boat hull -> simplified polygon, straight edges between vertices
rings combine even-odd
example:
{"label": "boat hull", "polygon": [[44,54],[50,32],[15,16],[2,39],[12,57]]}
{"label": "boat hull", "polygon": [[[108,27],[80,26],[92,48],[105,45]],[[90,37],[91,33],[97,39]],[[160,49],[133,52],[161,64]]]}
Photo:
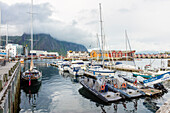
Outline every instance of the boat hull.
{"label": "boat hull", "polygon": [[[113,86],[108,84],[108,87],[112,90],[116,92],[119,92],[120,93],[122,97],[129,98],[134,98],[142,96],[142,94],[137,90],[132,89],[128,88],[125,90],[116,88]],[[128,90],[131,90],[129,93]],[[130,94],[130,92],[131,92],[131,93]],[[132,92],[133,92],[133,93],[132,94]]]}
{"label": "boat hull", "polygon": [[152,75],[148,75],[142,74],[138,73],[140,74],[134,73],[133,72],[133,76],[138,77],[136,76],[140,76],[144,78],[145,78],[149,79],[147,78],[152,78]]}
{"label": "boat hull", "polygon": [[22,78],[21,81],[23,83],[21,83],[23,86],[35,86],[41,84],[42,78],[43,77],[40,77],[36,79],[31,79],[30,83],[31,81],[30,85],[29,84],[29,80],[27,79]]}
{"label": "boat hull", "polygon": [[117,96],[113,99],[112,97],[112,99],[108,99],[104,96],[107,96],[103,93],[100,93],[95,90],[96,89],[91,88],[87,85],[83,82],[85,81],[81,81],[80,83],[83,87],[94,95],[101,100],[106,103],[114,102],[119,100],[123,98],[119,96]]}

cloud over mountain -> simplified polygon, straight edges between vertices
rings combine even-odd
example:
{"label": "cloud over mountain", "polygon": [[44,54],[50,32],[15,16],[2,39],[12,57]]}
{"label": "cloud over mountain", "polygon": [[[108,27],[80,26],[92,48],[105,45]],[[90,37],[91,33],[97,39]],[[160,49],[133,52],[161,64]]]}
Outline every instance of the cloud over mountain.
{"label": "cloud over mountain", "polygon": [[[132,49],[136,49],[137,51],[150,50],[154,50],[158,51],[161,50],[170,51],[170,43],[169,45],[170,37],[170,31],[169,33],[170,25],[169,19],[170,17],[170,13],[168,12],[170,9],[170,0],[106,0],[76,0],[72,1],[64,0],[60,1],[50,0],[33,0],[37,3],[34,4],[34,33],[46,33],[50,34],[54,37],[58,38],[61,40],[65,40],[83,44],[87,47],[92,44],[92,47],[96,47],[97,43],[96,33],[100,33],[99,12],[99,8],[98,3],[101,2],[102,6],[103,28],[106,39],[107,45],[112,49],[125,49],[125,28],[128,32],[129,39],[131,43]],[[3,25],[8,23],[9,25],[9,35],[13,35],[20,34],[20,36],[23,32],[30,33],[30,15],[26,12],[29,12],[30,8],[30,1],[23,1],[13,0],[11,4],[10,0],[5,0],[7,1],[0,2],[0,6],[2,10],[2,21]],[[4,26],[3,26],[2,31],[3,35],[6,32]]]}

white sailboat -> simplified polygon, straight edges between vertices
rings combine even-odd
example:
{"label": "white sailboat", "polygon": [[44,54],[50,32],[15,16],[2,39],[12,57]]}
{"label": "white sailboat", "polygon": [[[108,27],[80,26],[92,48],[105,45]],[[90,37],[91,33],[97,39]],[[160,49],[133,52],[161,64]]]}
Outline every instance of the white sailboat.
{"label": "white sailboat", "polygon": [[114,76],[115,72],[115,71],[107,69],[104,68],[104,50],[105,52],[104,48],[105,44],[105,39],[104,41],[105,37],[103,37],[103,26],[102,22],[103,22],[102,18],[101,7],[101,3],[99,4],[100,14],[100,25],[101,29],[100,27],[101,31],[101,40],[102,52],[101,50],[102,54],[102,64],[103,66],[102,67],[98,65],[96,66],[97,65],[92,65],[90,69],[89,68],[89,72],[91,72],[95,75],[108,76]]}
{"label": "white sailboat", "polygon": [[115,64],[117,65],[114,66],[114,68],[123,69],[128,69],[126,70],[132,69],[130,70],[136,69],[136,65],[133,57],[132,58],[134,65],[129,65],[127,62],[129,58],[130,58],[132,57],[128,56],[128,49],[127,51],[129,45],[130,52],[131,50],[132,52],[130,44],[128,37],[126,29],[125,31],[125,35],[126,49],[126,55],[124,56],[126,59],[126,60],[125,64],[119,62]]}
{"label": "white sailboat", "polygon": [[[28,85],[31,86],[41,83],[42,75],[42,73],[34,68],[33,58],[33,54],[31,54],[31,58],[30,69],[24,72],[23,71],[22,78],[23,82],[25,82],[24,85]],[[31,13],[30,11],[31,19],[31,50],[33,50],[33,0],[31,0]]]}

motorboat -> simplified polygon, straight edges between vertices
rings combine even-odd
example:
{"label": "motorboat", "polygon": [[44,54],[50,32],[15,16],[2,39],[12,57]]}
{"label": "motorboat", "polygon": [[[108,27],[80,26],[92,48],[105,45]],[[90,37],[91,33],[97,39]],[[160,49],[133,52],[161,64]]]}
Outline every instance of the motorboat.
{"label": "motorboat", "polygon": [[74,60],[76,61],[72,61],[71,64],[71,65],[75,65],[75,64],[80,66],[82,70],[86,70],[86,65],[83,60]]}
{"label": "motorboat", "polygon": [[84,70],[82,70],[80,65],[76,64],[72,64],[69,69],[69,72],[71,75],[80,76],[84,75]]}
{"label": "motorboat", "polygon": [[151,70],[146,70],[138,72],[133,72],[133,74],[132,72],[133,76],[137,76],[135,77],[140,76],[144,78],[148,78],[146,79],[159,76],[165,73],[170,72],[170,67],[162,67],[157,69]]}
{"label": "motorboat", "polygon": [[[129,86],[127,87],[130,87],[134,89],[138,89],[140,92],[144,92],[146,94],[144,95],[152,96],[157,94],[161,94],[163,90],[166,90],[163,85],[160,84],[162,83],[158,83],[156,79],[153,77],[154,80],[151,79],[153,78],[148,79],[144,79],[144,78],[140,76],[134,77],[128,77],[124,75],[118,75],[121,77],[125,80],[127,85]],[[156,83],[154,85],[150,83],[151,84],[145,83],[143,83],[147,81],[150,80],[148,81],[153,80],[151,81]],[[155,87],[156,86],[158,87]]]}
{"label": "motorboat", "polygon": [[145,95],[142,91],[142,93],[137,89],[135,89],[131,87],[128,85],[127,84],[125,80],[123,78],[114,76],[115,77],[110,77],[106,79],[108,84],[108,87],[112,90],[116,92],[119,92],[122,97],[127,98],[133,98],[138,97],[144,95]]}
{"label": "motorboat", "polygon": [[97,65],[93,65],[89,67],[88,72],[94,73],[92,74],[96,76],[98,75],[107,76],[114,76],[115,72],[115,71],[104,68],[103,67],[101,64],[95,64]]}
{"label": "motorboat", "polygon": [[102,101],[107,103],[112,102],[118,101],[119,100],[123,98],[120,96],[120,93],[117,93],[109,90],[107,86],[106,84],[105,86],[105,81],[101,80],[103,79],[93,80],[95,79],[85,77],[80,83],[81,85],[95,96],[101,100]]}
{"label": "motorboat", "polygon": [[65,72],[69,72],[70,64],[66,63],[62,63],[64,64],[59,65],[58,69],[61,71]]}

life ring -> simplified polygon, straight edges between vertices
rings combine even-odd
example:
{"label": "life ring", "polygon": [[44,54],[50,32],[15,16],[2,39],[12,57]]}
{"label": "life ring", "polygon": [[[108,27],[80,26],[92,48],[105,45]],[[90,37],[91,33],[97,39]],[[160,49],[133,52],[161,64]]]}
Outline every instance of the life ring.
{"label": "life ring", "polygon": [[105,85],[101,85],[101,90],[105,90]]}
{"label": "life ring", "polygon": [[116,84],[113,85],[115,86],[113,87],[118,88],[118,85]]}
{"label": "life ring", "polygon": [[126,83],[123,83],[122,86],[124,88],[126,88]]}
{"label": "life ring", "polygon": [[137,86],[137,82],[132,83],[136,86]]}

